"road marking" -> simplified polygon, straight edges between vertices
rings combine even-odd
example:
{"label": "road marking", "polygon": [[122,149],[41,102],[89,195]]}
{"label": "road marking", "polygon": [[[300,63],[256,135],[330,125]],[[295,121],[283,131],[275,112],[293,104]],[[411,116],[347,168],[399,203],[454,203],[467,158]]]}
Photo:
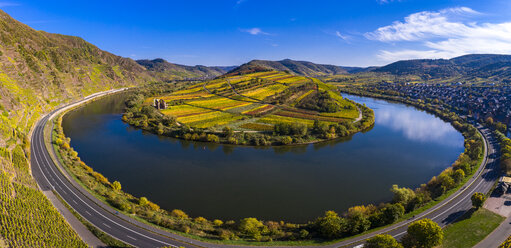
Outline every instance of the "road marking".
{"label": "road marking", "polygon": [[78,203],[73,199],[72,201],[76,204],[78,205]]}
{"label": "road marking", "polygon": [[129,238],[134,240],[138,240],[137,239],[132,237],[128,235],[125,235]]}
{"label": "road marking", "polygon": [[[52,165],[53,160],[51,164],[47,156],[49,155],[44,152],[43,148],[43,143],[40,138],[38,142],[34,142],[35,147],[39,146],[41,150],[42,156],[41,161],[44,157],[44,160],[46,160],[46,164],[55,175],[57,175],[57,179],[79,200],[92,210],[102,217],[123,228],[134,233],[139,235],[143,237],[163,244],[169,246],[174,247],[178,247],[176,246],[171,244],[148,236],[131,229],[123,225],[116,222],[102,214],[88,204],[82,199],[65,184],[55,171]],[[34,153],[36,161],[39,165],[43,164],[39,162],[37,158],[37,153]]]}
{"label": "road marking", "polygon": [[104,223],[101,223],[104,225],[109,228],[110,228],[112,227]]}
{"label": "road marking", "polygon": [[86,209],[85,211],[87,214],[93,216],[89,213],[91,212],[88,212]]}

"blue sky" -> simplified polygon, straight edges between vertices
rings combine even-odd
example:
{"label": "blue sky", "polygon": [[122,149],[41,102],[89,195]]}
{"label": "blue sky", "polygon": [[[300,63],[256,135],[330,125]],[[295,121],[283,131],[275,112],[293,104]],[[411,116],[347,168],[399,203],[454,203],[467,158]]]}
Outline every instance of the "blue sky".
{"label": "blue sky", "polygon": [[119,1],[115,0],[91,1],[4,1],[0,0],[0,8],[18,20],[38,30],[79,36],[103,49],[118,55],[135,59],[154,58],[164,58],[171,62],[192,65],[196,64],[211,65],[238,65],[254,59],[278,60],[287,58],[338,65],[355,66],[383,65],[401,59],[424,58],[447,58],[470,53],[500,53],[511,54],[511,0],[374,0],[326,1],[244,0],[190,1]]}

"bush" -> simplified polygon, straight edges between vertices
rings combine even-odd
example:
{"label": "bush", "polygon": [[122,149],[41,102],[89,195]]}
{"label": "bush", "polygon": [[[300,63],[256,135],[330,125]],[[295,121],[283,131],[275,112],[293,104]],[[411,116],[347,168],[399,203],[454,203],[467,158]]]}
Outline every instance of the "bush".
{"label": "bush", "polygon": [[172,209],[171,216],[179,219],[187,219],[189,218],[187,214],[183,211],[178,209],[174,209],[173,211]]}
{"label": "bush", "polygon": [[325,216],[317,219],[315,225],[320,235],[325,238],[330,238],[328,239],[339,237],[346,224],[346,222],[343,218],[339,217],[337,213],[333,211],[327,211],[326,213],[325,211]]}
{"label": "bush", "polygon": [[121,186],[120,182],[116,181],[115,180],[112,184],[112,188],[116,191],[120,191],[121,190]]}
{"label": "bush", "polygon": [[140,197],[139,200],[138,204],[141,206],[145,206],[148,205],[149,201],[146,197]]}
{"label": "bush", "polygon": [[261,237],[261,232],[264,226],[262,222],[261,222],[255,218],[245,218],[240,221],[239,230],[243,233],[250,237],[254,238],[258,241]]}
{"label": "bush", "polygon": [[367,248],[402,248],[403,246],[399,243],[397,242],[395,238],[390,235],[386,234],[380,234],[368,239],[367,238],[366,244],[362,247]]}

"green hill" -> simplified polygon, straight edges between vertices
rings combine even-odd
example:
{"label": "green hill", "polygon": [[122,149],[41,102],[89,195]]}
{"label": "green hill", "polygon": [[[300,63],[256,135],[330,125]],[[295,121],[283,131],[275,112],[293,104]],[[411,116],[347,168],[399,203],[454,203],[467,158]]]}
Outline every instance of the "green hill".
{"label": "green hill", "polygon": [[35,30],[15,20],[0,9],[0,203],[0,244],[5,242],[8,247],[87,247],[38,188],[30,173],[29,159],[30,154],[29,131],[40,117],[62,103],[88,95],[95,92],[122,87],[139,85],[154,80],[152,75],[144,68],[131,59],[123,58],[104,51],[78,37],[55,34]]}
{"label": "green hill", "polygon": [[141,65],[145,67],[147,70],[152,72],[154,76],[163,81],[169,81],[179,79],[210,79],[221,75],[236,67],[233,66],[229,67],[222,67],[218,66],[214,67],[210,67],[201,65],[191,66],[182,65],[171,63],[163,59],[159,58],[160,59],[148,60],[137,60],[136,62]]}
{"label": "green hill", "polygon": [[375,72],[379,72],[402,76],[405,75],[416,75],[426,79],[432,79],[456,77],[462,80],[469,80],[473,78],[490,79],[494,81],[504,81],[509,82],[509,77],[511,74],[511,55],[483,54],[473,54],[471,55],[466,55],[450,59],[437,59],[435,60],[427,59],[407,60],[395,62],[390,64],[373,70]]}
{"label": "green hill", "polygon": [[235,75],[246,74],[255,72],[268,71],[272,70],[277,71],[286,71],[296,75],[307,76],[312,76],[310,77],[319,76],[336,75],[353,73],[365,71],[367,68],[353,67],[345,67],[332,65],[318,64],[306,61],[298,61],[287,59],[279,61],[257,60],[253,60],[231,71],[230,71],[228,75]]}

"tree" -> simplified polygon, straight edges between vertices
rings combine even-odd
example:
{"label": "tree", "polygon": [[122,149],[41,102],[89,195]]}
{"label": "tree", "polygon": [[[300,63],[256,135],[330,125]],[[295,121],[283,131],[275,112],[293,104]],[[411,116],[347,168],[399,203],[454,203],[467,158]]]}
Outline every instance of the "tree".
{"label": "tree", "polygon": [[394,195],[393,201],[396,203],[400,203],[403,205],[405,205],[412,200],[415,196],[415,192],[412,190],[408,188],[402,187],[404,188],[399,188],[398,185],[393,185],[391,189],[390,190]]}
{"label": "tree", "polygon": [[493,118],[491,117],[487,117],[485,121],[485,122],[488,126],[492,126],[494,122]]}
{"label": "tree", "polygon": [[478,208],[482,207],[486,199],[486,196],[483,194],[479,192],[475,192],[471,197],[472,204],[474,208],[478,209]]}
{"label": "tree", "polygon": [[164,132],[164,127],[162,123],[158,123],[157,129],[157,133],[160,135],[162,135]]}
{"label": "tree", "polygon": [[414,222],[408,226],[407,233],[403,238],[402,242],[404,247],[409,248],[431,248],[441,244],[443,237],[443,232],[441,228],[438,224],[434,222],[430,219],[422,219]]}
{"label": "tree", "polygon": [[171,216],[172,216],[179,219],[187,219],[188,217],[188,215],[183,211],[178,209],[174,209],[173,211],[172,209]]}
{"label": "tree", "polygon": [[454,180],[456,183],[460,183],[463,179],[465,177],[465,173],[464,170],[460,169],[456,169],[458,170],[455,170],[453,176],[452,176]]}
{"label": "tree", "polygon": [[345,221],[343,218],[339,217],[337,213],[333,211],[326,211],[324,217],[321,217],[317,219],[316,224],[318,231],[320,235],[326,238],[334,238],[340,236],[340,234],[342,230],[345,223]]}
{"label": "tree", "polygon": [[149,202],[149,200],[145,197],[140,197],[139,200],[139,205],[142,206],[146,206]]}
{"label": "tree", "polygon": [[121,185],[119,181],[114,181],[112,184],[112,188],[116,191],[120,191],[121,189]]}
{"label": "tree", "polygon": [[362,247],[367,248],[402,248],[403,246],[397,242],[395,238],[390,235],[386,234],[379,234],[367,240],[365,245]]}
{"label": "tree", "polygon": [[251,237],[252,237],[256,239],[260,239],[261,235],[261,232],[264,226],[262,222],[261,222],[255,218],[245,218],[241,220],[239,227],[240,231]]}
{"label": "tree", "polygon": [[352,234],[356,234],[361,233],[366,231],[370,228],[371,224],[371,223],[367,217],[365,216],[360,212],[356,212],[348,216],[347,223],[348,231]]}
{"label": "tree", "polygon": [[383,221],[387,224],[393,223],[403,216],[403,215],[405,211],[404,207],[399,203],[395,204],[393,204],[389,206],[384,208],[382,211],[382,215]]}
{"label": "tree", "polygon": [[230,138],[234,133],[233,129],[229,127],[224,127],[223,132],[225,137]]}

